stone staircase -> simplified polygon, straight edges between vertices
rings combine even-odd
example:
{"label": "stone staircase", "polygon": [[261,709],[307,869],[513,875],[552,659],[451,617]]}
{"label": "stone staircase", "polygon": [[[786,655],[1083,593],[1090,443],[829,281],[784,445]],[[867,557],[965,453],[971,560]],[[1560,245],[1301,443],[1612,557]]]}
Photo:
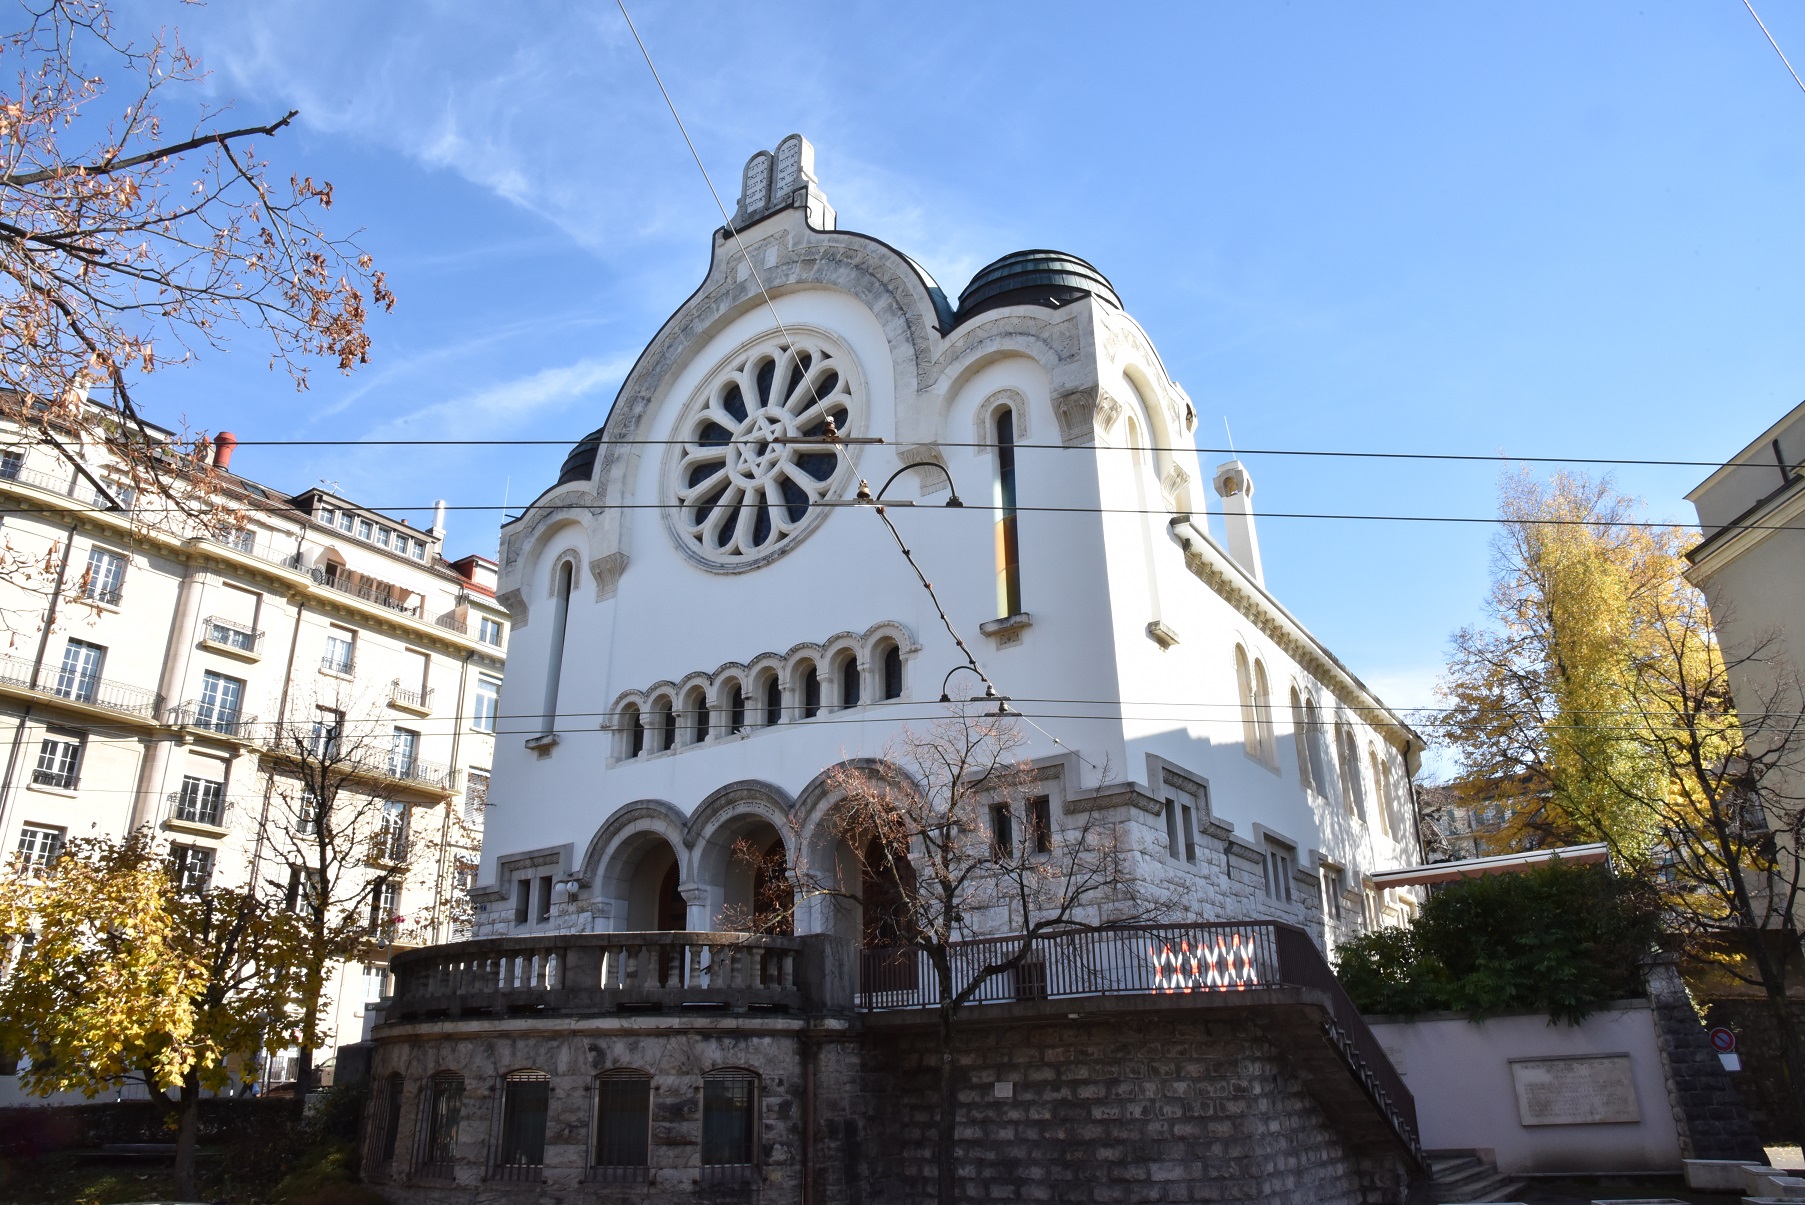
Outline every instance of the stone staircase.
{"label": "stone staircase", "polygon": [[1497,1202],[1513,1200],[1525,1186],[1524,1181],[1508,1177],[1499,1172],[1490,1159],[1470,1150],[1425,1151],[1430,1175],[1428,1180],[1417,1184],[1409,1196],[1413,1205],[1441,1205],[1459,1202]]}

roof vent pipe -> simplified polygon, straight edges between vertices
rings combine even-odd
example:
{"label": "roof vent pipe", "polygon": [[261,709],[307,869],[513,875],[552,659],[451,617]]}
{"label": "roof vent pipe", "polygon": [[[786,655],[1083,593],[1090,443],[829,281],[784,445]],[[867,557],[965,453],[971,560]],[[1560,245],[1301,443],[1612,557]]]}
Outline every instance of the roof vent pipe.
{"label": "roof vent pipe", "polygon": [[215,436],[214,443],[213,466],[221,470],[227,470],[234,450],[238,442],[234,433],[227,431],[221,431]]}
{"label": "roof vent pipe", "polygon": [[1257,584],[1264,588],[1263,571],[1251,503],[1253,484],[1245,466],[1237,459],[1220,464],[1212,482],[1221,500],[1229,555]]}
{"label": "roof vent pipe", "polygon": [[433,522],[429,534],[442,539],[445,533],[445,520],[447,505],[446,500],[437,500],[435,504]]}

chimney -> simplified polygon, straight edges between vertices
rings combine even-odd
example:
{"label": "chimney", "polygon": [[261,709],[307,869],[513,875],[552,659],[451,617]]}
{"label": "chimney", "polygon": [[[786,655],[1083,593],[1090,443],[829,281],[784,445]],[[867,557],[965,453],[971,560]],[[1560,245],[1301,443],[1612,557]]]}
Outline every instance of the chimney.
{"label": "chimney", "polygon": [[228,431],[221,431],[215,436],[214,447],[213,466],[221,470],[228,470],[231,458],[237,442],[236,435]]}
{"label": "chimney", "polygon": [[428,534],[439,539],[443,539],[445,532],[445,517],[447,504],[445,500],[437,500],[435,504],[433,522]]}
{"label": "chimney", "polygon": [[1265,586],[1251,500],[1254,487],[1246,467],[1236,459],[1220,464],[1212,482],[1221,499],[1229,554],[1258,585]]}

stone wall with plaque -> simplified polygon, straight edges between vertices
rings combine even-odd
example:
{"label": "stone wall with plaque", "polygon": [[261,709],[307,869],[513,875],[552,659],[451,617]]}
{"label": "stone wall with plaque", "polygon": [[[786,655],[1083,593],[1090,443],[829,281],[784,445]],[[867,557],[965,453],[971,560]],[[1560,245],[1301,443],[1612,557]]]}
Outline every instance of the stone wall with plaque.
{"label": "stone wall with plaque", "polygon": [[1509,1060],[1520,1123],[1525,1126],[1548,1126],[1637,1123],[1641,1121],[1630,1054],[1603,1054],[1544,1058],[1515,1058]]}

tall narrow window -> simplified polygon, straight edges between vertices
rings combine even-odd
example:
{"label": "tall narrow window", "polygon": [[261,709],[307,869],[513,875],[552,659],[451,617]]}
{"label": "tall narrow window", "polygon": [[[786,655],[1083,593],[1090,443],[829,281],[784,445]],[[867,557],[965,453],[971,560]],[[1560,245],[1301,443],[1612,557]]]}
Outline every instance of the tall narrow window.
{"label": "tall narrow window", "polygon": [[1028,799],[1028,820],[1029,834],[1028,839],[1033,852],[1043,854],[1052,852],[1052,830],[1050,798],[1046,796],[1039,796]]}
{"label": "tall narrow window", "polygon": [[635,1071],[612,1071],[604,1074],[597,1079],[592,1168],[599,1173],[598,1179],[643,1179],[649,1163],[649,1141],[652,1083],[650,1075]]}
{"label": "tall narrow window", "polygon": [[1197,863],[1194,808],[1189,804],[1181,804],[1180,809],[1185,861],[1190,864]]}
{"label": "tall narrow window", "polygon": [[1316,783],[1312,775],[1310,759],[1308,723],[1301,694],[1294,686],[1290,693],[1290,704],[1294,735],[1294,743],[1300,783],[1307,790],[1315,789]]}
{"label": "tall narrow window", "polygon": [[1234,661],[1238,702],[1242,723],[1244,752],[1257,760],[1262,759],[1262,750],[1254,697],[1252,673],[1247,653],[1244,647],[1237,645],[1234,651]]}
{"label": "tall narrow window", "polygon": [[119,554],[100,548],[91,548],[82,596],[89,600],[112,606],[118,605],[121,599],[127,560]]}
{"label": "tall narrow window", "polygon": [[456,1150],[459,1134],[464,1086],[463,1077],[455,1074],[435,1075],[430,1082],[424,1109],[424,1121],[418,1170],[422,1178],[449,1180],[454,1178]]}
{"label": "tall narrow window", "polygon": [[860,702],[861,695],[860,670],[856,656],[849,652],[842,657],[837,666],[839,681],[840,705],[844,708],[856,707]]}
{"label": "tall narrow window", "polygon": [[1387,836],[1391,835],[1389,816],[1390,795],[1388,767],[1381,761],[1375,746],[1369,745],[1369,758],[1372,781],[1376,795],[1374,808],[1381,832]]}
{"label": "tall narrow window", "polygon": [[997,602],[1000,617],[1022,614],[1022,595],[1020,574],[1015,451],[1015,423],[1012,409],[1005,407],[997,412],[994,422],[996,442],[996,475],[995,479]]}
{"label": "tall narrow window", "polygon": [[556,574],[550,644],[541,729],[541,734],[549,734],[555,731],[570,598],[573,586],[573,564],[567,560],[558,567]]}
{"label": "tall narrow window", "polygon": [[1278,767],[1278,759],[1272,719],[1272,704],[1269,678],[1263,661],[1256,658],[1253,664],[1254,707],[1258,730],[1261,760],[1276,771]]}
{"label": "tall narrow window", "polygon": [[1349,812],[1361,819],[1365,819],[1364,792],[1359,753],[1354,736],[1345,724],[1338,724],[1337,729],[1337,746],[1338,766],[1345,796],[1344,804]]}
{"label": "tall narrow window", "polygon": [[1180,814],[1176,800],[1168,798],[1165,802],[1164,814],[1167,831],[1169,853],[1175,860],[1181,856]]}
{"label": "tall narrow window", "polygon": [[499,707],[500,680],[486,675],[479,675],[475,691],[472,726],[475,730],[493,733],[496,729]]}
{"label": "tall narrow window", "polygon": [[70,638],[66,645],[64,656],[53,692],[61,697],[88,703],[94,702],[98,693],[106,651],[106,647]]}
{"label": "tall narrow window", "polygon": [[400,1126],[400,1113],[405,1079],[399,1074],[391,1074],[384,1082],[384,1089],[377,1097],[377,1160],[381,1168],[386,1169],[393,1163]]}
{"label": "tall narrow window", "polygon": [[542,1177],[549,1098],[549,1076],[538,1072],[514,1072],[504,1080],[500,1136],[493,1175],[496,1180],[539,1181]]}
{"label": "tall narrow window", "polygon": [[63,830],[37,825],[22,825],[17,853],[23,870],[28,873],[40,873],[47,869],[60,854],[63,836]]}
{"label": "tall narrow window", "polygon": [[883,699],[888,700],[901,698],[903,691],[903,665],[899,645],[891,644],[886,647],[882,660],[883,670]]}
{"label": "tall narrow window", "polygon": [[175,814],[177,820],[213,826],[220,825],[223,813],[224,782],[206,779],[195,775],[185,775],[177,799]]}
{"label": "tall narrow window", "polygon": [[638,757],[644,752],[645,738],[645,729],[642,714],[638,706],[633,704],[627,704],[623,709],[621,719],[621,730],[623,735],[621,756],[629,759]]}
{"label": "tall narrow window", "polygon": [[487,770],[470,769],[466,776],[464,819],[467,823],[475,823],[487,805],[487,797],[491,776]]}
{"label": "tall narrow window", "polygon": [[757,1103],[757,1080],[747,1072],[710,1072],[704,1077],[701,1162],[706,1176],[709,1168],[749,1168],[756,1163],[757,1139],[756,1115]]}
{"label": "tall narrow window", "polygon": [[773,726],[782,722],[781,684],[777,676],[774,674],[766,680],[764,695],[764,721],[767,726]]}
{"label": "tall narrow window", "polygon": [[402,779],[414,779],[418,773],[419,732],[396,726],[392,734],[389,772],[391,776]]}
{"label": "tall narrow window", "polygon": [[328,630],[325,651],[322,658],[322,669],[328,673],[351,674],[354,670],[356,633],[350,629],[333,627]]}
{"label": "tall narrow window", "polygon": [[821,706],[819,673],[815,665],[809,664],[802,676],[803,718],[813,718],[819,714]]}
{"label": "tall narrow window", "polygon": [[677,722],[672,700],[667,696],[663,696],[654,704],[654,723],[655,747],[657,751],[668,751],[676,744]]}
{"label": "tall narrow window", "polygon": [[745,695],[741,684],[736,681],[728,689],[728,728],[730,733],[738,733],[745,729],[747,720]]}
{"label": "tall narrow window", "polygon": [[194,716],[194,725],[223,734],[234,735],[239,731],[241,710],[245,687],[245,681],[207,670],[203,676],[201,697]]}
{"label": "tall narrow window", "polygon": [[171,876],[177,889],[182,892],[199,894],[208,890],[213,872],[216,851],[203,847],[183,845],[174,845],[170,849]]}
{"label": "tall narrow window", "polygon": [[705,691],[700,687],[695,687],[689,694],[685,705],[687,734],[685,743],[701,743],[708,738],[710,727],[710,715]]}
{"label": "tall narrow window", "polygon": [[991,820],[993,847],[998,857],[1005,859],[1013,858],[1014,851],[1013,816],[1011,805],[1005,801],[991,805]]}
{"label": "tall narrow window", "polygon": [[1314,700],[1305,698],[1305,736],[1308,747],[1310,768],[1315,789],[1326,799],[1330,794],[1330,778],[1328,770],[1329,759],[1325,755],[1323,729]]}

